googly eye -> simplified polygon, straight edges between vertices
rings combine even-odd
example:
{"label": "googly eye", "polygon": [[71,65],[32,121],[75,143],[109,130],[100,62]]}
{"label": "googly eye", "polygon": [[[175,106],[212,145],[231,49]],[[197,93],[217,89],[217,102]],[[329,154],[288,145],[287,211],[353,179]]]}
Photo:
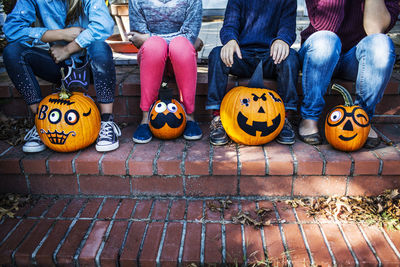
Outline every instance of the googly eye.
{"label": "googly eye", "polygon": [[56,124],[60,122],[61,118],[61,111],[58,109],[53,109],[49,114],[48,119],[49,117],[49,121],[53,124]]}
{"label": "googly eye", "polygon": [[77,111],[73,110],[68,110],[70,111],[67,111],[64,117],[65,120],[67,124],[72,125],[76,124],[78,122],[79,118],[79,113]]}
{"label": "googly eye", "polygon": [[170,112],[174,113],[178,110],[177,106],[173,103],[169,103],[167,106],[167,108]]}
{"label": "googly eye", "polygon": [[245,98],[240,100],[242,105],[245,105],[247,108],[249,105],[250,99],[249,98]]}
{"label": "googly eye", "polygon": [[342,117],[342,112],[338,111],[333,111],[335,112],[332,112],[330,116],[330,120],[333,122],[335,122],[339,121]]}
{"label": "googly eye", "polygon": [[158,113],[162,113],[163,112],[167,109],[167,105],[163,102],[159,102],[155,107],[155,111]]}

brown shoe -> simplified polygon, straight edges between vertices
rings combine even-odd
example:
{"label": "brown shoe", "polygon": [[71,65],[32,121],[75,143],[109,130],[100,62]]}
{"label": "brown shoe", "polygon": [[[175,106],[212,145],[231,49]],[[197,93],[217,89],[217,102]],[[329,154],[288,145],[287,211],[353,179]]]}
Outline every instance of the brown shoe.
{"label": "brown shoe", "polygon": [[[302,141],[308,144],[313,145],[319,145],[322,143],[322,139],[318,131],[317,122],[310,119],[304,119],[300,122],[299,129],[299,136]],[[310,128],[316,130],[317,132],[306,134],[305,128]],[[301,132],[305,133],[302,136]],[[307,131],[310,132],[310,131],[311,130]]]}
{"label": "brown shoe", "polygon": [[299,134],[300,139],[304,142],[311,145],[320,145],[322,143],[322,139],[319,133],[317,133],[319,132],[308,135],[305,135],[303,136]]}
{"label": "brown shoe", "polygon": [[363,147],[368,149],[372,149],[377,147],[380,143],[380,138],[378,137],[368,137]]}

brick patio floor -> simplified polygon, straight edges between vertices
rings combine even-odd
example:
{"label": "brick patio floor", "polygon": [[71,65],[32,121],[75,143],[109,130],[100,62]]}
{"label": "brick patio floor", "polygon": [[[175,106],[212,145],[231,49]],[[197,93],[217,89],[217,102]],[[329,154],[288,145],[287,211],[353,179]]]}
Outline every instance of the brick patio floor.
{"label": "brick patio floor", "polygon": [[[268,263],[272,266],[400,266],[400,232],[395,232],[379,227],[373,227],[352,223],[342,223],[321,218],[313,218],[307,217],[304,209],[293,209],[277,199],[263,200],[248,198],[232,198],[233,203],[230,208],[221,212],[212,212],[207,206],[216,199],[200,198],[120,198],[104,197],[100,198],[42,197],[31,206],[27,206],[18,211],[15,218],[8,218],[0,221],[0,264],[24,266],[35,264],[41,266],[57,265],[62,266],[138,266],[204,266],[214,266],[225,265],[234,266]],[[232,217],[239,211],[248,211],[254,214],[254,209],[262,207],[271,209],[267,218],[272,224],[258,229],[248,225],[233,224]]]}

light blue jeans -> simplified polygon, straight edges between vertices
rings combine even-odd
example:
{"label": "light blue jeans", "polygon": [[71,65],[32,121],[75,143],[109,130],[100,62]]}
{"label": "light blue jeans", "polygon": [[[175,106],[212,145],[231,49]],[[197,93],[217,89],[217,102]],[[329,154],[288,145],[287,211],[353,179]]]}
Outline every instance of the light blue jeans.
{"label": "light blue jeans", "polygon": [[303,44],[299,52],[299,57],[302,64],[302,85],[304,97],[301,107],[301,115],[303,119],[307,119],[318,120],[325,105],[324,96],[330,83],[332,77],[355,81],[356,83],[356,98],[355,103],[365,109],[370,118],[373,117],[377,103],[381,100],[385,89],[390,78],[395,60],[395,51],[393,43],[387,35],[383,34],[375,34],[365,37],[356,45],[351,49],[345,53],[341,53],[341,42],[339,38],[335,33],[328,31],[318,31],[310,36]]}

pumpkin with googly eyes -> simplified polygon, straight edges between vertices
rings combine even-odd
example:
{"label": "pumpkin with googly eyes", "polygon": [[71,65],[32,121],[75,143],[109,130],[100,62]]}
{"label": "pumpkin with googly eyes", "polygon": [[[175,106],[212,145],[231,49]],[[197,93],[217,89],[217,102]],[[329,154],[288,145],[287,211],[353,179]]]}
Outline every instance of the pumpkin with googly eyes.
{"label": "pumpkin with googly eyes", "polygon": [[101,124],[100,113],[94,101],[87,95],[81,92],[73,92],[67,96],[57,93],[49,95],[40,102],[38,108],[38,112],[35,116],[35,123],[37,131],[43,143],[49,148],[58,152],[73,152],[91,145],[97,139]]}
{"label": "pumpkin with googly eyes", "polygon": [[[174,139],[181,136],[186,126],[186,114],[184,108],[180,102],[170,96],[168,92],[165,96],[163,95],[154,103],[150,109],[149,116],[149,127],[151,131],[154,136],[160,139]],[[164,84],[160,90],[170,90],[166,88],[166,84]],[[160,94],[164,93],[160,91]]]}
{"label": "pumpkin with googly eyes", "polygon": [[252,77],[248,86],[241,86],[233,88],[224,96],[220,109],[220,115],[222,124],[226,132],[231,139],[237,143],[247,145],[259,145],[267,143],[275,139],[279,134],[283,127],[285,120],[285,110],[283,101],[275,91],[265,88],[264,87],[262,73],[262,63],[260,63]]}
{"label": "pumpkin with googly eyes", "polygon": [[366,141],[371,127],[369,118],[366,112],[358,105],[354,105],[350,93],[343,87],[334,83],[332,89],[340,92],[344,98],[346,104],[336,106],[327,114],[325,125],[325,135],[327,140],[335,149],[343,151],[355,151],[361,148]]}

